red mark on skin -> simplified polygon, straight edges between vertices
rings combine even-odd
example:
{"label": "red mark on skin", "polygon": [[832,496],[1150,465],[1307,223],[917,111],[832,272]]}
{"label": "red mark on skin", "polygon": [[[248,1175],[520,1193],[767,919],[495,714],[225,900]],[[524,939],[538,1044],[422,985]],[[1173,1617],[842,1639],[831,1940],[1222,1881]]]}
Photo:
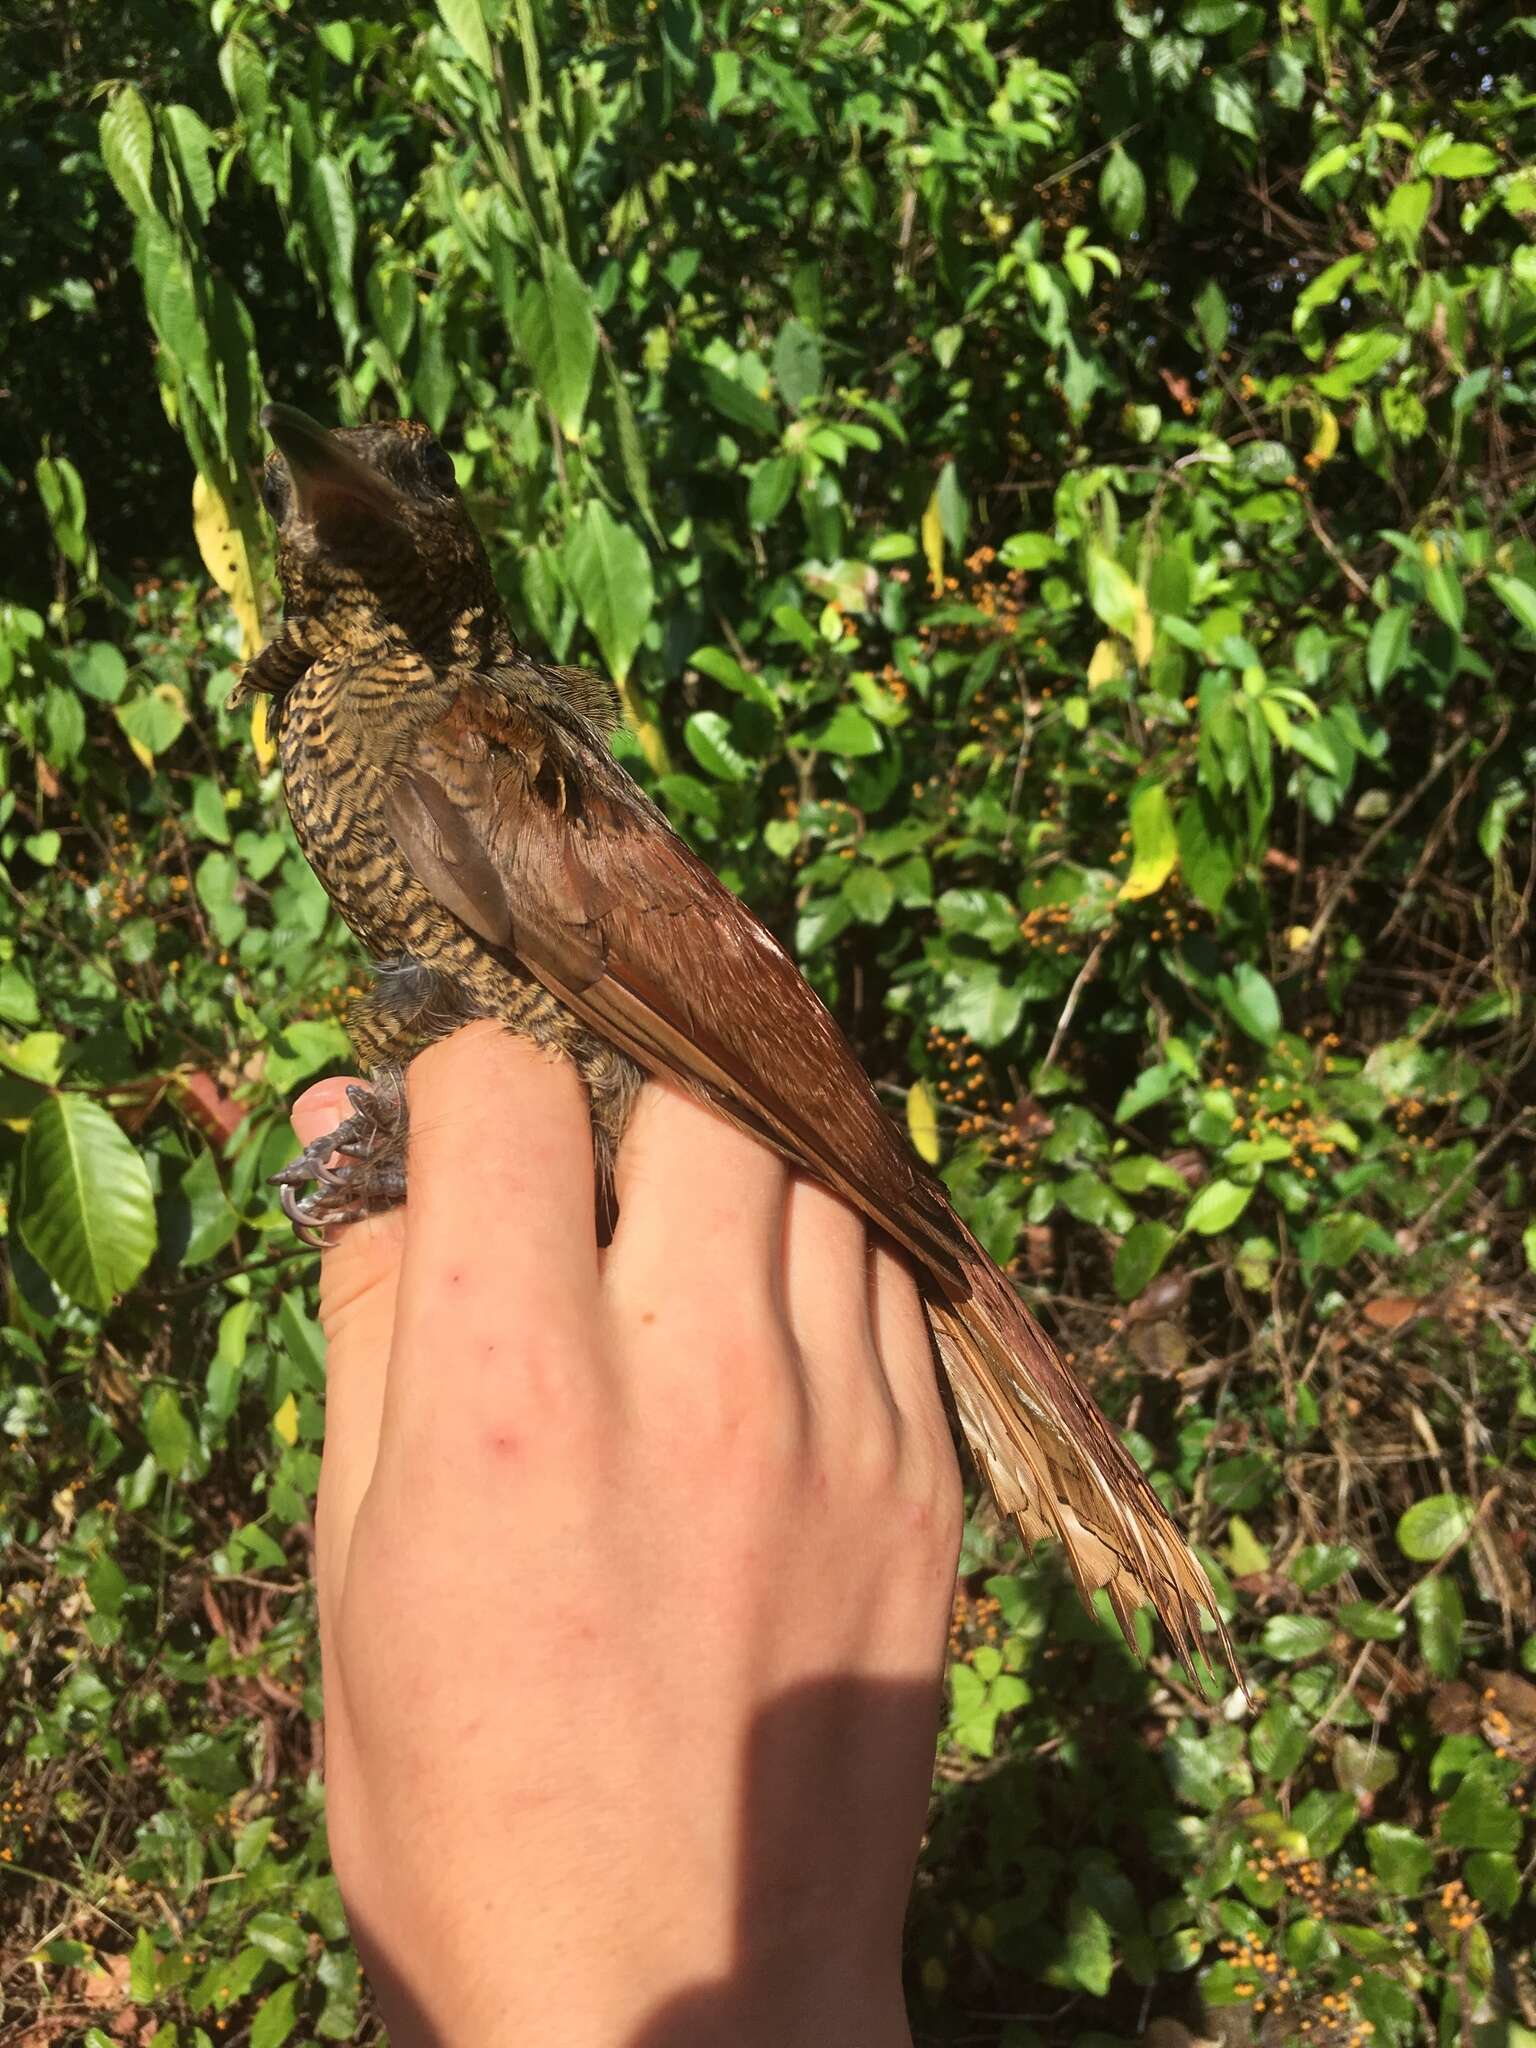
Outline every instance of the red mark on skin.
{"label": "red mark on skin", "polygon": [[488,1433],[487,1448],[494,1457],[507,1461],[517,1461],[522,1455],[522,1439],[515,1432],[508,1430],[499,1430]]}
{"label": "red mark on skin", "polygon": [[640,1320],[643,1325],[650,1325],[655,1322],[656,1316],[654,1311],[645,1311],[641,1313]]}

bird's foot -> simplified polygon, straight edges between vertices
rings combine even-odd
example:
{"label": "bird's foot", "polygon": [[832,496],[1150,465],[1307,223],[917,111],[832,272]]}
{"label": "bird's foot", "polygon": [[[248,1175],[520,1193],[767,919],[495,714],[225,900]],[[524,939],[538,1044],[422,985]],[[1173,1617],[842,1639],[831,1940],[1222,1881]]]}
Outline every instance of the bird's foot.
{"label": "bird's foot", "polygon": [[293,1161],[270,1177],[280,1191],[280,1204],[303,1242],[321,1248],[331,1242],[328,1232],[389,1209],[405,1200],[407,1111],[402,1076],[387,1071],[376,1076],[372,1087],[348,1086],[347,1095],[353,1113],[338,1126],[309,1144]]}

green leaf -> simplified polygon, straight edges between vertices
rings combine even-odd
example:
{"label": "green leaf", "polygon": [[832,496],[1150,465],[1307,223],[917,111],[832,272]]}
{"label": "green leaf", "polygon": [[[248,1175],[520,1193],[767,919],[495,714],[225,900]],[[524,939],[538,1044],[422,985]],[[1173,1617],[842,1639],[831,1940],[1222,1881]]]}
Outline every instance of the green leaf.
{"label": "green leaf", "polygon": [[751,779],[755,771],[753,762],[736,747],[732,739],[729,721],[719,712],[708,710],[691,714],[684,728],[685,743],[699,765],[719,780],[740,784]]}
{"label": "green leaf", "polygon": [[1402,1896],[1415,1896],[1426,1888],[1433,1866],[1433,1852],[1430,1844],[1411,1828],[1395,1823],[1380,1823],[1367,1828],[1365,1837],[1372,1870],[1385,1891]]}
{"label": "green leaf", "polygon": [[1194,300],[1194,314],[1208,356],[1217,357],[1226,344],[1231,326],[1229,303],[1225,292],[1214,279],[1207,279],[1202,285]]}
{"label": "green leaf", "polygon": [[290,1979],[263,2001],[252,2023],[249,2036],[249,2048],[283,2048],[296,2024],[296,2006],[300,1988],[299,1980]]}
{"label": "green leaf", "polygon": [[1146,182],[1139,165],[1118,142],[1112,148],[1101,172],[1099,184],[1099,201],[1111,226],[1119,236],[1133,235],[1144,220],[1146,205]]}
{"label": "green leaf", "polygon": [[587,287],[567,258],[546,246],[541,256],[541,277],[526,288],[517,302],[518,340],[528,358],[541,393],[566,438],[574,441],[581,429],[598,352],[597,325]]}
{"label": "green leaf", "polygon": [[1536,587],[1529,582],[1513,576],[1490,572],[1487,581],[1512,615],[1527,632],[1536,635]]}
{"label": "green leaf", "polygon": [[1134,580],[1113,555],[1096,545],[1089,548],[1087,563],[1088,595],[1093,610],[1104,623],[1126,638],[1133,636],[1138,612],[1139,589]]}
{"label": "green leaf", "polygon": [[838,708],[820,728],[805,736],[804,744],[819,751],[850,758],[860,758],[882,752],[883,743],[879,731],[863,711],[854,706],[845,705]]}
{"label": "green leaf", "polygon": [[1271,1704],[1254,1724],[1251,1739],[1251,1752],[1255,1766],[1267,1779],[1281,1780],[1291,1776],[1305,1758],[1311,1746],[1311,1721],[1287,1698]]}
{"label": "green leaf", "polygon": [[1077,1891],[1067,1906],[1065,1937],[1060,1949],[1040,1972],[1043,1979],[1050,1984],[1102,1998],[1108,1991],[1115,1969],[1114,1946],[1110,1927],[1098,1910]]}
{"label": "green leaf", "polygon": [[1178,839],[1166,789],[1161,783],[1144,784],[1130,800],[1130,826],[1132,837],[1132,864],[1118,894],[1125,900],[1138,900],[1157,893],[1174,870],[1178,857]]}
{"label": "green leaf", "polygon": [[114,707],[114,716],[126,735],[153,758],[169,750],[186,727],[187,715],[184,699],[174,685],[161,685]]}
{"label": "green leaf", "polygon": [[1003,1044],[1014,1035],[1023,1011],[1024,992],[1017,984],[1005,981],[996,963],[980,961],[968,964],[967,971],[953,980],[950,992],[936,1013],[935,1021],[944,1029],[965,1034],[983,1049]]}
{"label": "green leaf", "polygon": [[779,416],[765,398],[748,389],[744,383],[712,364],[703,364],[701,370],[705,393],[711,405],[727,419],[766,436],[775,436],[779,430]]}
{"label": "green leaf", "polygon": [[304,1930],[285,1914],[272,1911],[263,1911],[256,1914],[244,1924],[244,1937],[290,1973],[296,1973],[305,1961],[307,1954],[307,1938]]}
{"label": "green leaf", "polygon": [[[147,1928],[139,1928],[130,1956],[129,1993],[134,2002],[141,2004],[152,2003],[156,1993],[158,1953]],[[93,1595],[93,1603],[100,1612],[103,1604]]]}
{"label": "green leaf", "polygon": [[943,536],[951,551],[958,553],[963,547],[969,523],[969,511],[959,483],[956,465],[952,459],[943,464],[935,486],[934,497]]}
{"label": "green leaf", "polygon": [[1254,1191],[1252,1187],[1245,1187],[1223,1178],[1215,1178],[1197,1192],[1185,1213],[1183,1228],[1205,1235],[1213,1235],[1229,1229],[1246,1209]]}
{"label": "green leaf", "polygon": [[492,52],[481,0],[437,0],[438,11],[451,36],[478,71],[488,79],[493,75]]}
{"label": "green leaf", "polygon": [[350,1043],[344,1030],[336,1020],[296,1019],[285,1026],[280,1036],[268,1048],[265,1079],[281,1094],[288,1094],[298,1083],[328,1067],[347,1062],[351,1056]]}
{"label": "green leaf", "polygon": [[1321,1219],[1313,1231],[1308,1233],[1303,1249],[1305,1257],[1326,1268],[1333,1269],[1349,1264],[1375,1232],[1376,1226],[1371,1218],[1362,1212],[1346,1210],[1335,1212]]}
{"label": "green leaf", "polygon": [[770,526],[791,498],[801,466],[796,458],[788,455],[778,455],[762,460],[754,471],[748,493],[748,516],[753,527],[760,529]]}
{"label": "green leaf", "polygon": [[145,1434],[157,1466],[166,1477],[173,1479],[180,1477],[191,1455],[196,1440],[175,1392],[163,1385],[147,1398],[144,1413]]}
{"label": "green leaf", "polygon": [[128,680],[128,667],[121,652],[109,642],[95,641],[68,650],[66,660],[70,676],[77,689],[103,702],[114,703],[120,698]]}
{"label": "green leaf", "polygon": [[1145,1069],[1123,1093],[1115,1109],[1115,1121],[1123,1123],[1132,1120],[1144,1110],[1164,1101],[1178,1083],[1179,1070],[1171,1064],[1160,1064]]}
{"label": "green leaf", "polygon": [[1222,73],[1210,80],[1210,97],[1212,110],[1219,125],[1251,140],[1257,141],[1258,135],[1254,97],[1246,83],[1234,74]]}
{"label": "green leaf", "polygon": [[1139,1295],[1162,1268],[1169,1251],[1177,1240],[1177,1234],[1168,1226],[1159,1221],[1145,1220],[1137,1223],[1123,1241],[1114,1259],[1113,1282],[1119,1300],[1129,1302]]}
{"label": "green leaf", "polygon": [[1432,176],[1454,178],[1491,176],[1500,169],[1500,160],[1494,151],[1482,144],[1458,142],[1446,135],[1436,135],[1428,138],[1419,150],[1419,169]]}
{"label": "green leaf", "polygon": [[212,1257],[228,1243],[238,1229],[238,1220],[222,1185],[216,1161],[207,1146],[200,1146],[193,1160],[179,1180],[180,1194],[186,1205],[187,1237],[179,1259],[183,1266],[197,1265]]}
{"label": "green leaf", "polygon": [[417,305],[415,283],[408,270],[400,264],[376,264],[369,272],[366,288],[366,297],[375,328],[391,355],[398,361],[402,358],[414,327]]}
{"label": "green leaf", "polygon": [[24,1027],[36,1026],[40,1021],[41,1012],[35,985],[23,969],[13,964],[0,967],[0,1019]]}
{"label": "green leaf", "polygon": [[842,887],[842,894],[859,921],[873,925],[881,925],[894,907],[896,896],[894,884],[886,873],[876,866],[861,862],[851,867]]}
{"label": "green leaf", "polygon": [[356,215],[346,168],[340,160],[327,153],[314,158],[307,193],[307,211],[326,259],[333,313],[350,347],[356,336],[354,273],[357,235]]}
{"label": "green leaf", "polygon": [[1405,1624],[1402,1617],[1376,1602],[1358,1600],[1343,1604],[1338,1611],[1338,1623],[1359,1640],[1378,1641],[1396,1641],[1405,1633]]}
{"label": "green leaf", "polygon": [[1344,171],[1352,165],[1357,153],[1356,145],[1351,141],[1337,142],[1321,152],[1309,164],[1302,177],[1299,189],[1303,195],[1309,194],[1320,184]]}
{"label": "green leaf", "polygon": [[1494,1770],[1486,1767],[1469,1769],[1440,1817],[1439,1838],[1446,1846],[1511,1853],[1520,1846],[1525,1817],[1511,1801],[1508,1789]]}
{"label": "green leaf", "polygon": [[1435,558],[1427,562],[1424,573],[1425,593],[1437,615],[1455,632],[1460,633],[1466,617],[1467,599],[1455,560],[1446,552],[1443,543],[1428,543]]}
{"label": "green leaf", "polygon": [[1474,1525],[1476,1514],[1475,1502],[1459,1494],[1439,1494],[1418,1501],[1399,1518],[1396,1533],[1398,1546],[1406,1557],[1419,1562],[1437,1561],[1464,1539]]}
{"label": "green leaf", "polygon": [[1409,650],[1413,610],[1404,604],[1383,610],[1373,625],[1367,647],[1367,677],[1373,691],[1379,693],[1403,665]]}
{"label": "green leaf", "polygon": [[117,91],[100,119],[99,134],[103,161],[111,180],[130,209],[140,218],[159,216],[153,190],[154,136],[152,119],[141,95],[133,86],[124,86]]}
{"label": "green leaf", "polygon": [[580,525],[567,538],[561,555],[564,571],[586,624],[597,640],[613,677],[622,684],[626,679],[654,605],[654,590],[649,556],[634,530],[614,519],[599,499],[587,503]]}
{"label": "green leaf", "polygon": [[[1468,1887],[1474,1896],[1493,1913],[1502,1916],[1513,1912],[1520,1900],[1522,1881],[1520,1865],[1512,1854],[1495,1851],[1477,1851],[1467,1857],[1465,1875]],[[1536,2033],[1526,2031],[1526,2048],[1536,2048]],[[1509,2037],[1509,2048],[1517,2048],[1513,2027]]]}
{"label": "green leaf", "polygon": [[1465,1611],[1460,1588],[1450,1574],[1442,1573],[1419,1580],[1412,1589],[1411,1602],[1424,1661],[1433,1675],[1442,1679],[1454,1678],[1461,1665]]}
{"label": "green leaf", "polygon": [[1218,914],[1236,877],[1236,864],[1222,829],[1221,813],[1208,794],[1202,789],[1180,807],[1177,823],[1178,865],[1189,890],[1205,909]]}
{"label": "green leaf", "polygon": [[156,1221],[150,1178],[143,1159],[106,1110],[85,1096],[60,1092],[41,1105],[32,1119],[23,1142],[15,1222],[29,1251],[64,1294],[88,1308],[104,1311],[139,1278],[156,1245]]}
{"label": "green leaf", "polygon": [[778,714],[778,700],[773,689],[760,672],[745,668],[735,657],[718,647],[706,645],[695,649],[688,659],[692,666],[741,696]]}
{"label": "green leaf", "polygon": [[214,175],[208,161],[209,153],[218,147],[217,138],[193,109],[183,104],[172,103],[163,109],[163,119],[169,132],[182,183],[200,220],[206,221],[214,203],[215,195]]}
{"label": "green leaf", "polygon": [[1217,987],[1223,1005],[1233,1020],[1251,1037],[1266,1047],[1274,1044],[1279,1034],[1282,1020],[1279,1002],[1273,987],[1266,977],[1248,963],[1240,963],[1234,974],[1219,976]]}
{"label": "green leaf", "polygon": [[33,1031],[16,1040],[0,1039],[0,1065],[28,1081],[44,1086],[51,1086],[59,1080],[62,1070],[62,1057],[65,1041],[61,1033],[47,1031]]}
{"label": "green leaf", "polygon": [[799,319],[791,318],[780,331],[773,352],[773,372],[780,394],[791,410],[799,412],[820,393],[823,375],[821,345],[815,333]]}
{"label": "green leaf", "polygon": [[1274,1615],[1267,1621],[1260,1637],[1260,1646],[1264,1654],[1281,1662],[1303,1662],[1328,1650],[1334,1634],[1333,1624],[1324,1617],[1304,1615]]}

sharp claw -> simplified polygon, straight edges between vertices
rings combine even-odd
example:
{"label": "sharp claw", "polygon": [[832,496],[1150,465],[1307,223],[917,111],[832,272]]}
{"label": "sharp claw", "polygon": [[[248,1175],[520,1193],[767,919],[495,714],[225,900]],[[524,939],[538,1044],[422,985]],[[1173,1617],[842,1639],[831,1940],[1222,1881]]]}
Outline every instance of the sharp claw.
{"label": "sharp claw", "polygon": [[279,1194],[280,1205],[301,1241],[312,1249],[325,1250],[330,1242],[323,1226],[318,1225],[304,1212],[303,1200],[292,1187],[284,1186]]}
{"label": "sharp claw", "polygon": [[279,1203],[303,1244],[324,1250],[346,1224],[404,1199],[403,1168],[391,1155],[403,1127],[404,1101],[397,1087],[352,1085],[346,1092],[353,1113],[332,1130],[303,1149],[298,1156],[269,1176],[269,1184],[279,1191]]}

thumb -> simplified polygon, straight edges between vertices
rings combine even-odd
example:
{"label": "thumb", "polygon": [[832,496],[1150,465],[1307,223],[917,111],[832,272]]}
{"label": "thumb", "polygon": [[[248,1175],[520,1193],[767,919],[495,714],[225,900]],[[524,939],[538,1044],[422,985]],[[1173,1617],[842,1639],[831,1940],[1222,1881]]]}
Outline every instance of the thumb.
{"label": "thumb", "polygon": [[[405,1211],[400,1207],[340,1228],[321,1256],[320,1316],[327,1347],[326,1430],[318,1506],[316,1560],[323,1628],[333,1619],[356,1515],[376,1462],[394,1324],[399,1270],[404,1241]],[[307,1146],[337,1127],[351,1113],[345,1090],[356,1081],[344,1076],[325,1080],[306,1090],[293,1106],[290,1119],[301,1144]]]}
{"label": "thumb", "polygon": [[[404,1236],[404,1210],[399,1208],[343,1227],[325,1249],[321,1271],[321,1319],[330,1349],[342,1344],[378,1358],[381,1376],[392,1333],[396,1284]],[[330,1077],[308,1088],[292,1106],[291,1123],[301,1145],[307,1147],[343,1122],[351,1112],[346,1089],[360,1084],[355,1077]],[[338,1363],[333,1356],[328,1367],[334,1378]]]}

